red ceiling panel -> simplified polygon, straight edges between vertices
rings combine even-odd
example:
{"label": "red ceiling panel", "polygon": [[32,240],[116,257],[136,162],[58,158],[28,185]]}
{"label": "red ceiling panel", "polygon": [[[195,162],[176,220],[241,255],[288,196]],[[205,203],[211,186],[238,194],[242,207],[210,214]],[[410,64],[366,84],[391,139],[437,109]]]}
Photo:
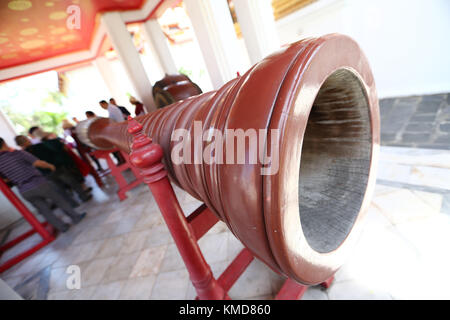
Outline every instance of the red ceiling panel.
{"label": "red ceiling panel", "polygon": [[[0,69],[44,59],[72,52],[89,49],[98,21],[97,13],[108,11],[121,11],[141,8],[145,0],[0,0]],[[73,15],[74,11],[67,12],[67,8],[72,5],[79,6],[80,28],[69,29],[66,22]]]}

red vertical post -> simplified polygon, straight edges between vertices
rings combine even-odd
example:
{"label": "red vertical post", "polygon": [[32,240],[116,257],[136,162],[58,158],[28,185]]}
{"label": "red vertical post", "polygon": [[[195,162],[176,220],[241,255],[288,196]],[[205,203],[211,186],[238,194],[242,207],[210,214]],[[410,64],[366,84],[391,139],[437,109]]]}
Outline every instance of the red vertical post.
{"label": "red vertical post", "polygon": [[334,280],[334,276],[331,277],[327,280],[324,282],[320,284],[324,289],[328,289],[331,285]]}
{"label": "red vertical post", "polygon": [[[116,149],[106,151],[104,150],[96,150],[93,155],[98,158],[102,158],[106,160],[108,165],[109,170],[109,174],[111,174],[115,180],[119,187],[119,189],[117,192],[118,196],[121,201],[125,200],[127,197],[126,192],[141,184],[143,180],[139,171],[136,167],[132,165],[129,159],[128,155],[117,149]],[[122,173],[129,168],[133,173],[136,179],[128,183]],[[116,165],[111,158],[111,153],[115,153],[120,154],[124,161],[122,164]]]}
{"label": "red vertical post", "polygon": [[300,300],[308,288],[308,286],[299,284],[293,280],[288,278],[284,283],[282,287],[278,293],[275,298],[275,300]]}
{"label": "red vertical post", "polygon": [[130,156],[131,163],[140,169],[144,181],[149,187],[155,199],[189,273],[191,281],[196,290],[199,299],[204,300],[213,300],[228,299],[227,294],[214,277],[210,268],[206,262],[197,243],[195,235],[183,213],[167,175],[167,173],[162,162],[163,152],[161,147],[157,144],[153,143],[151,139],[142,133],[142,125],[129,116],[128,132],[134,136]]}
{"label": "red vertical post", "polygon": [[74,140],[75,140],[76,144],[76,148],[82,160],[88,165],[90,170],[90,174],[93,176],[96,181],[97,184],[100,188],[103,187],[103,183],[99,175],[96,170],[92,165],[86,154],[90,154],[89,153],[78,138],[78,137],[74,131],[73,130],[71,135]]}
{"label": "red vertical post", "polygon": [[40,235],[44,240],[54,239],[53,235],[48,231],[45,228],[34,216],[18,197],[16,195],[6,184],[0,177],[0,188],[3,193],[6,197],[17,209],[28,222]]}
{"label": "red vertical post", "polygon": [[1,273],[15,265],[29,256],[55,239],[55,238],[52,232],[46,229],[47,223],[41,224],[10,188],[7,185],[0,177],[0,189],[6,197],[16,208],[33,228],[31,230],[0,246],[0,256],[7,250],[13,247],[32,235],[36,232],[43,238],[43,240],[31,248],[19,254],[0,264],[0,273]]}

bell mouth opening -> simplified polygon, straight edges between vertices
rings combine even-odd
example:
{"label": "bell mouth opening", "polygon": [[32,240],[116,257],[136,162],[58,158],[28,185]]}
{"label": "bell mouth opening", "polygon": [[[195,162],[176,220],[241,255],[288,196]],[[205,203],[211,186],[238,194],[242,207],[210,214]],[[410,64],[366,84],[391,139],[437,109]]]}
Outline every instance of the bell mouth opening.
{"label": "bell mouth opening", "polygon": [[308,118],[303,140],[300,166],[298,195],[300,219],[303,233],[310,247],[320,253],[328,253],[337,249],[344,241],[350,233],[360,211],[368,183],[372,152],[372,132],[370,116],[370,106],[363,85],[358,77],[351,71],[347,69],[339,69],[331,74],[323,83],[315,99]]}

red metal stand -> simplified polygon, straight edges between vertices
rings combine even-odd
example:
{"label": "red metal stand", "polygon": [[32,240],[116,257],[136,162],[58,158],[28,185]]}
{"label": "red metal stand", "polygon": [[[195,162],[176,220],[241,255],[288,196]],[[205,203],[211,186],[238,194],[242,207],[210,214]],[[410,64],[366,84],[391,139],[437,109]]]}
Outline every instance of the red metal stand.
{"label": "red metal stand", "polygon": [[[97,150],[93,152],[94,156],[98,158],[102,158],[106,160],[110,171],[109,173],[113,176],[119,186],[119,189],[117,193],[121,202],[127,198],[126,193],[128,191],[139,185],[143,182],[143,178],[140,173],[138,169],[131,165],[128,155],[122,152],[118,149],[103,151],[105,150]],[[123,164],[116,165],[110,156],[113,152],[117,152],[121,154],[125,161]],[[133,173],[136,179],[129,184],[121,173],[128,169],[132,170]]]}
{"label": "red metal stand", "polygon": [[[244,248],[231,263],[218,279],[215,279],[208,264],[205,260],[198,245],[197,241],[218,222],[218,218],[203,204],[186,218],[181,208],[168,178],[167,173],[161,160],[163,156],[162,148],[158,144],[152,143],[151,139],[143,134],[141,124],[129,117],[128,132],[134,136],[134,140],[131,149],[130,159],[132,164],[141,170],[143,180],[149,187],[155,199],[189,273],[190,278],[200,300],[216,300],[229,299],[228,291],[243,273],[254,258],[252,254],[248,249]],[[276,298],[287,300],[300,299],[308,287],[297,283],[288,278]],[[333,279],[329,279],[321,285],[328,287]]]}
{"label": "red metal stand", "polygon": [[[303,285],[299,284],[291,279],[287,279],[278,293],[275,298],[277,300],[297,300],[301,299],[303,295],[304,295],[308,288],[308,286]],[[329,288],[331,284],[334,279],[334,277],[332,277],[319,285],[326,289]]]}
{"label": "red metal stand", "polygon": [[55,240],[53,228],[47,223],[41,224],[29,210],[7,185],[1,178],[0,180],[0,188],[8,200],[13,204],[32,227],[32,229],[7,243],[1,246],[0,247],[0,256],[6,251],[21,242],[35,233],[39,233],[42,238],[41,242],[24,252],[17,255],[0,265],[0,274],[15,265],[54,240]]}
{"label": "red metal stand", "polygon": [[71,134],[72,138],[75,140],[76,144],[76,148],[81,158],[89,167],[90,173],[94,178],[95,179],[97,184],[100,188],[103,187],[103,183],[99,174],[92,165],[87,155],[89,155],[91,152],[83,145],[74,131],[72,131]]}

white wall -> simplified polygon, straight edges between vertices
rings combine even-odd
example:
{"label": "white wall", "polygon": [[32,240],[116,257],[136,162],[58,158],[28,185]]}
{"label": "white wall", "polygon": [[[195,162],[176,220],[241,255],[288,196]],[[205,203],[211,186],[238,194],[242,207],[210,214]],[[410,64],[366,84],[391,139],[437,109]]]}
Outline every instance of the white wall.
{"label": "white wall", "polygon": [[13,126],[8,118],[0,108],[0,137],[4,139],[7,144],[12,147],[16,146],[14,139],[17,134],[16,133]]}
{"label": "white wall", "polygon": [[302,38],[336,32],[347,34],[352,37],[358,42],[368,58],[375,77],[378,92],[380,97],[402,96],[446,92],[450,92],[450,0],[433,0],[429,1],[419,0],[321,0],[276,22],[282,44],[293,42]]}
{"label": "white wall", "polygon": [[[20,213],[13,207],[3,194],[4,193],[0,192],[0,230],[20,219],[21,217]],[[0,110],[0,137],[2,137],[8,145],[12,147],[16,147],[14,140],[16,134],[5,114]]]}
{"label": "white wall", "polygon": [[[89,65],[66,72],[65,74],[68,80],[67,87],[67,97],[65,105],[66,109],[69,113],[68,119],[70,119],[75,116],[80,120],[84,120],[86,118],[85,111],[90,110],[94,112],[99,116],[107,117],[108,113],[100,107],[98,102],[101,100],[108,100],[112,95],[96,67],[92,65]],[[119,104],[127,102],[127,97],[117,96],[116,99]],[[116,65],[112,62],[111,67],[112,71],[115,70]],[[124,83],[128,84],[128,80]]]}

